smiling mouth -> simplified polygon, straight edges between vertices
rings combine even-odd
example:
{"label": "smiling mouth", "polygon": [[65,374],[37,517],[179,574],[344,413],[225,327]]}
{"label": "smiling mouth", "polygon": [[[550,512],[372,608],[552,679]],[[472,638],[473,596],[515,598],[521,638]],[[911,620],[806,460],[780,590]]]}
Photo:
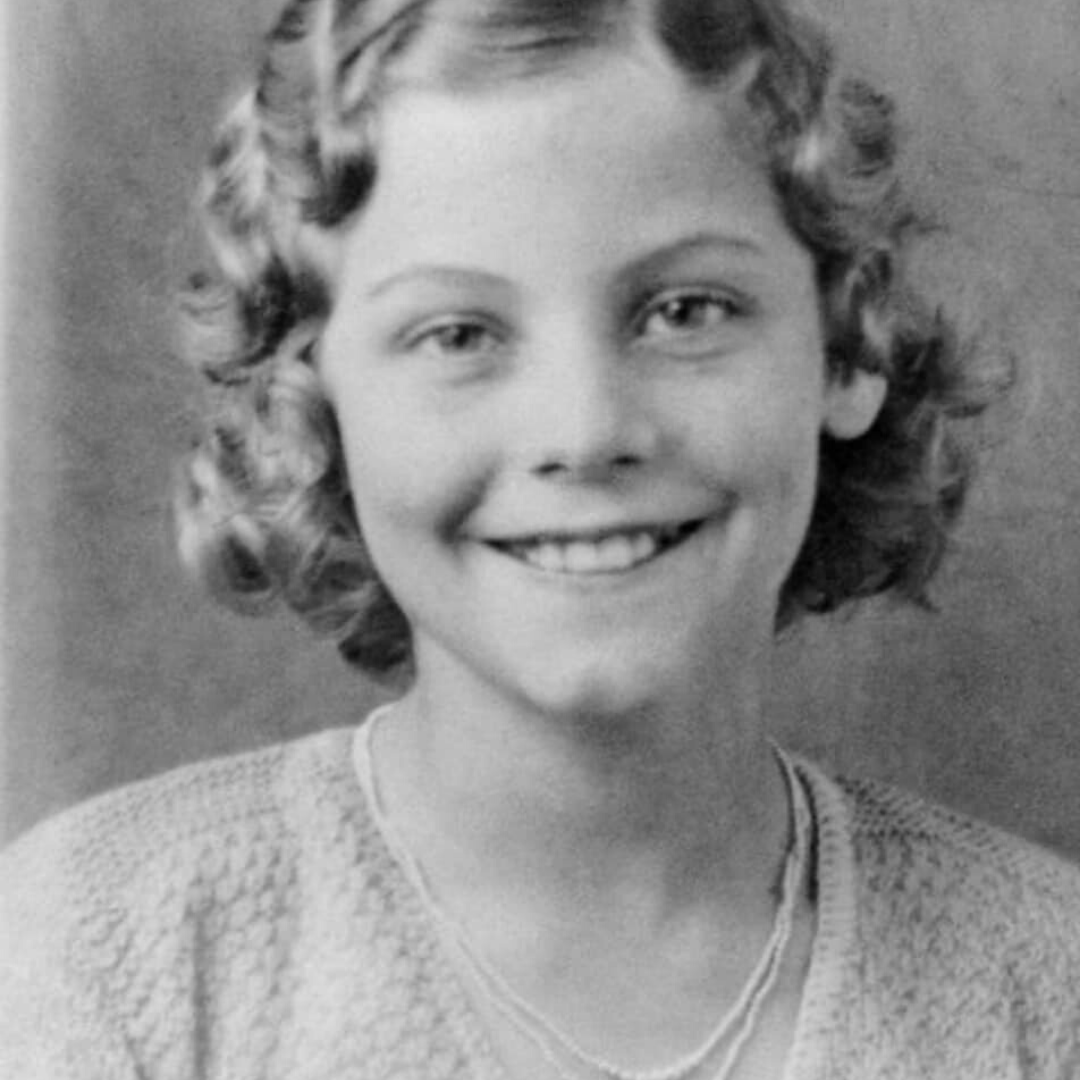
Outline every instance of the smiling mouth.
{"label": "smiling mouth", "polygon": [[652,561],[679,545],[700,528],[703,518],[676,524],[634,529],[594,536],[546,534],[510,541],[488,541],[495,549],[535,568],[550,573],[588,575],[621,573]]}

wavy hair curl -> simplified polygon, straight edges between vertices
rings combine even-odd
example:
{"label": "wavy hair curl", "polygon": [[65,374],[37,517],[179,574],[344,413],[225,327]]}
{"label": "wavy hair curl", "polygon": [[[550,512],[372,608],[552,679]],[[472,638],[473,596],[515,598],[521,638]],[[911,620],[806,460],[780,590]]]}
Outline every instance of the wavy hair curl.
{"label": "wavy hair curl", "polygon": [[905,241],[923,225],[902,195],[896,174],[896,135],[892,103],[866,83],[839,76],[822,32],[788,12],[779,0],[291,0],[269,38],[258,78],[226,117],[213,147],[202,191],[203,220],[215,262],[213,274],[193,279],[183,298],[187,354],[208,387],[209,423],[183,474],[177,501],[180,554],[217,597],[240,611],[259,612],[281,600],[319,632],[333,636],[347,661],[378,677],[410,671],[410,627],[371,562],[357,523],[335,419],[312,364],[313,351],[331,308],[334,284],[306,252],[303,236],[343,226],[362,209],[377,179],[377,109],[399,58],[425,47],[433,77],[448,83],[488,83],[540,74],[585,50],[617,46],[629,31],[649,33],[693,86],[744,96],[753,136],[789,225],[816,261],[830,376],[844,381],[860,369],[884,375],[889,386],[882,412],[866,435],[849,442],[822,436],[818,492],[807,535],[779,599],[777,627],[886,590],[922,603],[962,504],[972,468],[949,422],[979,412],[987,395],[967,376],[959,344],[943,317],[922,305],[906,281]]}

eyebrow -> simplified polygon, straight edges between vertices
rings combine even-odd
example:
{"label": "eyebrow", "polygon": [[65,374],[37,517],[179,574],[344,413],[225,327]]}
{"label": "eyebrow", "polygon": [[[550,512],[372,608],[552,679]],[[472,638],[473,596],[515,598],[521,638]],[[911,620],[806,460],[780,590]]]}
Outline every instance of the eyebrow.
{"label": "eyebrow", "polygon": [[415,264],[406,267],[374,282],[367,291],[367,299],[375,299],[392,290],[404,285],[419,281],[457,288],[473,288],[480,287],[505,289],[508,285],[502,278],[487,271],[466,267],[443,264]]}
{"label": "eyebrow", "polygon": [[[704,230],[683,236],[634,258],[617,272],[617,278],[624,281],[639,279],[644,275],[656,272],[677,259],[704,249],[721,248],[756,257],[764,255],[763,246],[751,237],[728,233]],[[507,290],[508,284],[501,276],[480,269],[449,264],[412,264],[374,282],[367,291],[367,299],[376,299],[401,286],[417,282],[422,282],[453,288],[467,289],[480,287]]]}
{"label": "eyebrow", "polygon": [[732,233],[703,230],[685,235],[651,250],[632,260],[620,271],[620,277],[634,277],[664,267],[680,258],[705,250],[718,248],[757,258],[764,256],[765,250],[762,244],[751,236]]}

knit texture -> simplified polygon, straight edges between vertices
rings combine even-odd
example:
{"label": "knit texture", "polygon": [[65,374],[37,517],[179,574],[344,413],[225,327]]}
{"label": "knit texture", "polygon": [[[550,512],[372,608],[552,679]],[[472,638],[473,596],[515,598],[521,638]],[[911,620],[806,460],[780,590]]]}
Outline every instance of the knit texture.
{"label": "knit texture", "polygon": [[[249,1080],[507,1080],[414,893],[381,841],[351,766],[351,731],[342,728],[253,753],[187,767],[97,798],[32,830],[0,856],[0,1075],[25,1080]],[[1006,1080],[1076,1080],[1080,1075],[1080,870],[1029,844],[878,784],[834,782],[802,762],[799,775],[811,794],[817,831],[818,929],[798,1027],[784,1080]]]}

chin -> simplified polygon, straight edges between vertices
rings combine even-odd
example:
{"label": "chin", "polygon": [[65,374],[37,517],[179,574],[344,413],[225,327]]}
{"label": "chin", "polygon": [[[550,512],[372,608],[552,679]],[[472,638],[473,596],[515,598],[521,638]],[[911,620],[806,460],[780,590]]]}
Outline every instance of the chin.
{"label": "chin", "polygon": [[664,696],[663,688],[668,680],[652,663],[639,657],[586,657],[578,655],[560,662],[558,657],[546,657],[542,669],[519,681],[519,691],[535,710],[553,717],[563,716],[579,722],[612,720],[649,710],[656,701]]}

